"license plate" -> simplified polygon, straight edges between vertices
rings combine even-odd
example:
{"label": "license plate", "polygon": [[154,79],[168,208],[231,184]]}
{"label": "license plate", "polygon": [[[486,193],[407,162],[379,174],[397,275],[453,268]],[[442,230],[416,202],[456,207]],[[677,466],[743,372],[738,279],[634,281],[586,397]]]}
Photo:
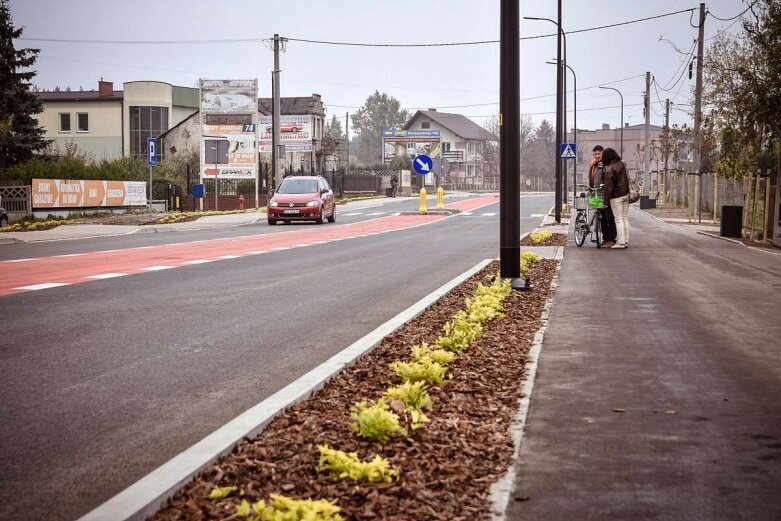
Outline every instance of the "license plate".
{"label": "license plate", "polygon": [[283,210],[283,214],[299,214],[300,212],[300,210],[294,209],[285,209],[287,210]]}

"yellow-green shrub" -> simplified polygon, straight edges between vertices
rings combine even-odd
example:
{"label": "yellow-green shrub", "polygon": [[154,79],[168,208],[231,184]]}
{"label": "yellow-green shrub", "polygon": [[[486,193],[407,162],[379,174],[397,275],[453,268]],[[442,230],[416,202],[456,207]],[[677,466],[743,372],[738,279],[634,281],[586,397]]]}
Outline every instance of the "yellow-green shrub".
{"label": "yellow-green shrub", "polygon": [[405,382],[402,384],[388,389],[385,394],[390,400],[397,400],[403,403],[406,407],[422,411],[431,409],[432,403],[430,396],[427,390],[427,384],[423,381],[418,381],[414,382]]}
{"label": "yellow-green shrub", "polygon": [[211,491],[209,495],[209,499],[215,499],[219,500],[223,499],[227,497],[238,490],[238,486],[226,486],[224,487],[219,487]]}
{"label": "yellow-green shrub", "polygon": [[552,232],[548,230],[540,230],[530,233],[529,236],[530,241],[533,245],[537,245],[543,243],[552,237]]}
{"label": "yellow-green shrub", "polygon": [[236,509],[236,518],[248,521],[344,521],[339,514],[341,509],[333,502],[322,499],[316,501],[309,499],[299,500],[276,494],[270,494],[270,501],[268,506],[263,499],[253,504],[244,499]]}
{"label": "yellow-green shrub", "polygon": [[412,347],[412,355],[414,360],[419,361],[423,358],[427,357],[443,366],[447,366],[448,364],[452,363],[455,358],[455,354],[443,349],[434,349],[432,350],[428,343],[422,343],[421,345]]}
{"label": "yellow-green shrub", "polygon": [[421,381],[428,384],[445,385],[447,368],[428,357],[422,357],[420,360],[408,362],[396,361],[389,366],[404,382],[416,382]]}
{"label": "yellow-green shrub", "polygon": [[400,425],[398,415],[391,411],[388,404],[385,400],[381,399],[371,406],[364,401],[356,403],[351,409],[351,418],[356,421],[350,426],[359,436],[382,443],[386,443],[390,438],[400,436],[407,436],[407,431]]}
{"label": "yellow-green shrub", "polygon": [[538,255],[532,252],[522,252],[520,260],[520,270],[521,276],[525,277],[533,264],[537,263],[540,259]]}
{"label": "yellow-green shrub", "polygon": [[377,455],[370,461],[363,462],[358,457],[357,453],[348,453],[330,448],[328,445],[319,445],[320,458],[317,473],[327,472],[333,480],[347,480],[372,484],[377,483],[391,483],[399,479],[399,470],[391,466],[387,460]]}
{"label": "yellow-green shrub", "polygon": [[444,325],[445,335],[438,338],[435,344],[439,347],[446,350],[458,353],[465,351],[471,343],[482,335],[483,329],[480,323],[470,320],[468,314],[464,309],[455,314],[453,318]]}

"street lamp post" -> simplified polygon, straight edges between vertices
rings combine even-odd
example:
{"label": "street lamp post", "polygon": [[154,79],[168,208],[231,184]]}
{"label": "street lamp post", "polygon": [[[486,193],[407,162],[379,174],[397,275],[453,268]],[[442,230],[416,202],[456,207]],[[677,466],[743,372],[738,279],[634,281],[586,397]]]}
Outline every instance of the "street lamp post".
{"label": "street lamp post", "polygon": [[[548,18],[540,17],[523,17],[527,20],[547,21],[556,25],[559,36],[557,39],[557,97],[556,140],[556,155],[559,156],[562,140],[562,124],[566,135],[566,115],[564,112],[564,108],[566,92],[564,68],[566,65],[566,34],[561,27],[561,0],[558,0],[558,22]],[[555,213],[555,222],[561,223],[562,189],[562,160],[557,156],[556,163]],[[562,57],[562,42],[563,44],[563,60]]]}
{"label": "street lamp post", "polygon": [[620,154],[623,159],[624,152],[623,139],[624,119],[624,101],[622,93],[618,89],[611,87],[599,86],[600,89],[612,90],[618,93],[620,97],[621,101],[621,112],[620,135]]}
{"label": "street lamp post", "polygon": [[[573,112],[573,123],[574,127],[573,136],[573,140],[577,145],[577,84],[576,75],[572,67],[565,63],[566,68],[569,69],[573,76],[573,99],[574,103]],[[577,197],[577,157],[573,162],[573,197]],[[557,63],[553,61],[548,61],[545,63],[554,65]]]}

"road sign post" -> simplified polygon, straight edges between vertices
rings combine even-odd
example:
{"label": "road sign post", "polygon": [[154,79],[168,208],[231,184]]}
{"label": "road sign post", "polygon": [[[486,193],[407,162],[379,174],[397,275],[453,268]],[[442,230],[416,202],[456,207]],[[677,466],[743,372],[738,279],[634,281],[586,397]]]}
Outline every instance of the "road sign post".
{"label": "road sign post", "polygon": [[148,161],[149,169],[149,197],[148,206],[150,213],[152,209],[152,172],[153,166],[156,166],[157,162],[156,139],[151,137],[147,138]]}

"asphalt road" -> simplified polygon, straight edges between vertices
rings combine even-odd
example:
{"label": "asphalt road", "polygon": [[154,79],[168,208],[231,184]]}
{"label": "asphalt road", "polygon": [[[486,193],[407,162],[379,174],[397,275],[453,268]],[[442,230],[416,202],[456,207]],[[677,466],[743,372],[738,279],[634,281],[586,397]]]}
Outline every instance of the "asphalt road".
{"label": "asphalt road", "polygon": [[[178,268],[0,297],[4,319],[0,348],[0,462],[0,519],[71,519],[84,514],[253,405],[266,398],[480,260],[497,257],[499,246],[498,203],[466,215],[459,215],[416,228]],[[0,259],[59,255],[243,235],[298,230],[296,226],[270,227],[264,223],[237,228],[6,246],[0,249]],[[550,194],[522,198],[522,231],[534,230],[553,202]],[[324,230],[360,220],[379,218],[364,212],[353,216],[339,215],[337,223],[319,226]],[[416,202],[407,200],[382,204],[385,210],[399,211]],[[299,229],[311,231],[314,225],[302,225]]]}

